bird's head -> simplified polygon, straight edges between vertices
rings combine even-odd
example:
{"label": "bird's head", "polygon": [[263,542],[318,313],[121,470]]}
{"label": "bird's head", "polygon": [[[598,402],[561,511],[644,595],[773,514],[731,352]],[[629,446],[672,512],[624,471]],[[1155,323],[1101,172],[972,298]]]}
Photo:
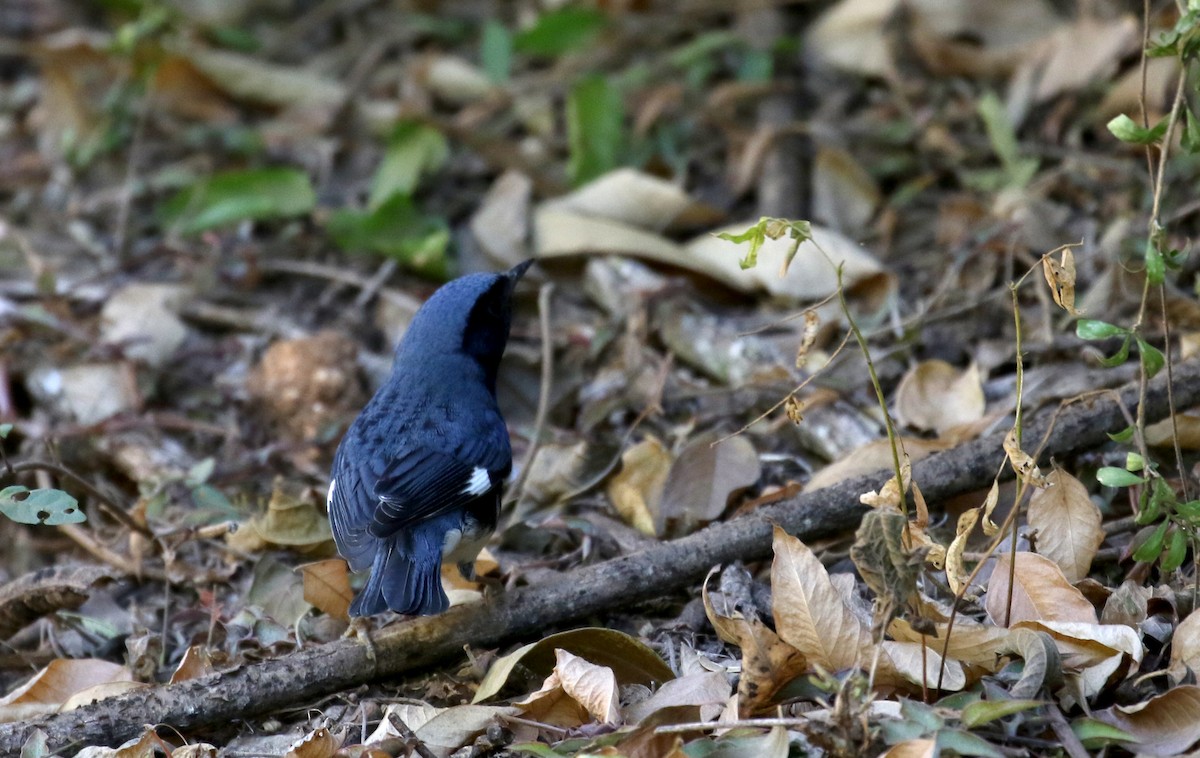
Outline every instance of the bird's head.
{"label": "bird's head", "polygon": [[512,312],[512,296],[515,285],[533,262],[528,259],[504,273],[476,273],[457,278],[440,287],[417,312],[397,348],[397,364],[424,360],[437,355],[466,355],[476,360],[493,379],[508,339]]}

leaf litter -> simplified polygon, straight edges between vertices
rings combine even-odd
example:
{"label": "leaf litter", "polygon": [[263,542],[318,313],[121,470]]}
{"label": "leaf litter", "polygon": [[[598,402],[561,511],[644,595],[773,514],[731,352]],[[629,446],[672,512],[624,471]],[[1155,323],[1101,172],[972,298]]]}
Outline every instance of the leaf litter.
{"label": "leaf litter", "polygon": [[[331,552],[322,493],[336,440],[387,370],[391,343],[439,278],[538,257],[550,327],[539,327],[532,297],[522,299],[500,388],[524,485],[507,527],[476,565],[479,583],[446,574],[454,604],[468,604],[743,516],[766,503],[888,469],[857,531],[805,542],[776,528],[771,563],[719,566],[709,580],[647,606],[610,608],[587,629],[557,629],[510,649],[475,648],[439,669],[205,731],[190,745],[166,724],[117,745],[74,746],[93,756],[243,752],[312,757],[417,749],[423,755],[786,755],[793,749],[888,755],[1116,750],[1182,755],[1198,742],[1195,537],[1200,526],[1191,415],[1143,426],[1135,408],[1109,445],[1049,461],[1021,430],[1024,415],[1188,357],[1200,322],[1185,252],[1197,229],[1186,198],[1195,168],[1180,160],[1156,187],[1144,157],[1196,152],[1196,116],[1171,94],[1196,20],[1165,8],[1148,15],[1151,59],[1138,61],[1142,21],[1114,3],[1077,11],[1046,2],[835,3],[815,15],[793,8],[676,10],[671,3],[583,3],[510,11],[482,0],[483,15],[361,5],[304,12],[141,3],[93,17],[61,4],[18,3],[0,21],[0,94],[0,512],[11,539],[0,567],[0,619],[13,660],[0,668],[3,721],[20,721],[135,688],[204,677],[339,638],[354,580]],[[1010,430],[1003,446],[980,453],[998,478],[990,489],[927,501],[910,465],[992,430]],[[779,144],[799,134],[810,170],[790,210],[760,207]],[[805,112],[782,128],[764,115],[774,88],[798,94]],[[45,731],[30,730],[19,746],[30,757],[61,752]],[[746,38],[756,23],[753,13],[771,13],[776,39]],[[66,584],[50,568],[115,576]],[[541,386],[543,348],[554,358],[550,386]],[[856,328],[868,352],[842,347]]]}

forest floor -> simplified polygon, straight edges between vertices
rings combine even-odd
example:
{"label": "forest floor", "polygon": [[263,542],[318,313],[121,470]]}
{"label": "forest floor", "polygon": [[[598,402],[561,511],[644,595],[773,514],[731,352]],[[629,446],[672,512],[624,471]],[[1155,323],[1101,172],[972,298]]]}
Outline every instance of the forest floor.
{"label": "forest floor", "polygon": [[[1199,489],[1200,305],[1191,241],[1200,231],[1200,120],[1194,112],[1200,12],[1164,2],[1038,0],[910,2],[359,0],[9,0],[0,9],[0,755],[124,756],[655,756],[1184,754],[1200,739]],[[509,267],[531,256],[498,385],[516,464],[499,532],[477,564],[479,582],[444,573],[454,607],[441,617],[372,619],[371,646],[347,634],[349,600],[361,582],[335,554],[325,509],[330,465],[339,438],[390,369],[391,350],[418,306],[447,278]]]}

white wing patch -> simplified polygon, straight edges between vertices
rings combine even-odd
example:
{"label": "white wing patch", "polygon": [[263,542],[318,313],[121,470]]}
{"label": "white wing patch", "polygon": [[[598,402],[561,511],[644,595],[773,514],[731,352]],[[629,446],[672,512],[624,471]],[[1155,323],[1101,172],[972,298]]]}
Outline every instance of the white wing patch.
{"label": "white wing patch", "polygon": [[331,506],[335,490],[336,484],[336,480],[331,480],[328,490],[327,495],[327,509]]}
{"label": "white wing patch", "polygon": [[475,495],[481,495],[490,489],[492,485],[491,481],[491,477],[487,469],[480,467],[475,467],[465,488],[463,489],[462,494]]}

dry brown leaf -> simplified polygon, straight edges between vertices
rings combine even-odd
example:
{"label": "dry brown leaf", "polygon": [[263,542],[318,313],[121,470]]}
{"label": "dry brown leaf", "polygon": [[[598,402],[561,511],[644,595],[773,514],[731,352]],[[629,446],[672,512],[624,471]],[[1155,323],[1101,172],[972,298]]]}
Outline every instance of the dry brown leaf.
{"label": "dry brown leaf", "polygon": [[[827,487],[852,478],[893,468],[891,444],[887,439],[880,439],[868,443],[857,448],[836,461],[817,471],[808,483],[807,489],[811,491]],[[914,463],[933,453],[948,449],[951,444],[941,440],[901,437],[902,448],[909,457],[910,461]]]}
{"label": "dry brown leaf", "polygon": [[1200,686],[1184,685],[1175,687],[1147,701],[1131,706],[1115,706],[1093,713],[1094,717],[1129,733],[1138,739],[1136,752],[1141,755],[1170,756],[1181,754],[1195,744],[1200,737]]}
{"label": "dry brown leaf", "polygon": [[1020,627],[1047,634],[1057,646],[1064,670],[1074,673],[1081,693],[1085,698],[1094,697],[1103,691],[1114,677],[1124,677],[1131,670],[1136,671],[1144,655],[1144,650],[1139,633],[1124,625],[1104,625],[1096,623],[1033,621],[1021,623]]}
{"label": "dry brown leaf", "polygon": [[981,376],[977,364],[973,363],[965,370],[960,371],[944,360],[927,360],[914,365],[902,378],[896,391],[895,402],[897,420],[902,424],[921,430],[934,431],[940,435],[957,426],[974,422],[983,418],[985,407]]}
{"label": "dry brown leaf", "polygon": [[[1108,80],[1116,70],[1122,58],[1138,47],[1140,22],[1130,14],[1104,21],[1085,14],[1073,22],[1059,27],[1040,41],[1036,48],[1023,58],[1010,82],[1010,113],[1013,105],[1023,112],[1030,106],[1044,103],[1061,94],[1080,90],[1097,81]],[[1013,95],[1017,93],[1023,102],[1013,103]]]}
{"label": "dry brown leaf", "polygon": [[1200,450],[1200,417],[1191,412],[1182,412],[1147,426],[1145,432],[1146,444],[1152,446],[1173,446],[1177,435],[1181,450]]}
{"label": "dry brown leaf", "polygon": [[340,740],[327,729],[322,727],[314,730],[292,744],[284,758],[331,758],[340,746]]}
{"label": "dry brown leaf", "polygon": [[959,617],[951,632],[945,622],[936,625],[937,637],[933,639],[914,630],[909,621],[899,618],[893,620],[888,627],[888,633],[895,640],[929,645],[940,654],[949,634],[949,644],[946,650],[947,659],[958,661],[963,664],[994,671],[1003,662],[998,654],[1008,643],[1012,633],[1009,629],[983,624]]}
{"label": "dry brown leaf", "polygon": [[302,565],[297,568],[303,574],[303,597],[307,602],[328,615],[349,622],[348,610],[354,594],[350,586],[348,566],[342,558],[334,558]]}
{"label": "dry brown leaf", "polygon": [[1069,582],[1076,582],[1087,576],[1096,553],[1105,536],[1099,507],[1091,500],[1084,485],[1068,472],[1057,468],[1047,476],[1048,488],[1033,493],[1028,508],[1028,524],[1038,530],[1037,543],[1038,551],[1058,564]]}
{"label": "dry brown leaf", "polygon": [[815,663],[833,670],[845,669],[869,664],[874,646],[870,631],[844,602],[832,583],[824,566],[806,545],[780,528],[775,526],[773,541],[774,557],[771,578],[773,610],[779,636]]}
{"label": "dry brown leaf", "polygon": [[937,742],[933,739],[922,738],[906,740],[895,745],[882,754],[881,758],[935,758],[940,752],[937,748]]}
{"label": "dry brown leaf", "polygon": [[201,677],[215,672],[208,649],[200,645],[192,645],[187,649],[171,677],[170,683],[175,683]]}
{"label": "dry brown leaf", "polygon": [[626,522],[643,533],[652,536],[656,535],[655,514],[659,513],[663,492],[671,469],[672,455],[657,438],[648,435],[646,439],[628,448],[621,456],[622,468],[609,481],[606,492],[618,512]]}
{"label": "dry brown leaf", "polygon": [[1044,255],[1042,259],[1044,276],[1051,291],[1054,302],[1075,317],[1083,314],[1075,308],[1075,284],[1076,274],[1073,253],[1070,247],[1063,247],[1060,261],[1054,261],[1051,254]]}
{"label": "dry brown leaf", "polygon": [[959,691],[967,685],[966,673],[960,661],[950,659],[945,661],[943,672],[939,641],[928,639],[921,642],[886,640],[882,643],[883,654],[876,672],[876,682],[881,685],[902,686],[913,684],[930,688],[940,685],[943,691]]}
{"label": "dry brown leaf", "polygon": [[555,652],[556,658],[555,669],[544,682],[540,690],[515,703],[523,708],[526,714],[539,720],[565,725],[561,719],[566,718],[568,723],[573,720],[585,719],[589,715],[600,723],[617,724],[619,700],[616,678],[611,669],[593,664],[580,657],[558,648]]}
{"label": "dry brown leaf", "polygon": [[654,516],[658,536],[681,536],[719,518],[725,511],[731,495],[756,483],[762,473],[756,449],[746,436],[736,436],[715,444],[717,436],[705,434],[694,440],[681,451],[671,466],[661,495],[660,506]]}
{"label": "dry brown leaf", "polygon": [[860,503],[874,508],[899,509],[911,484],[911,474],[912,462],[906,453],[901,453],[899,479],[894,475],[888,479],[879,491],[870,491],[859,496]]}
{"label": "dry brown leaf", "polygon": [[27,682],[0,699],[0,722],[25,719],[38,714],[56,711],[78,693],[99,685],[133,682],[132,672],[125,666],[98,659],[57,659],[52,661]]}
{"label": "dry brown leaf", "polygon": [[665,682],[652,696],[625,709],[625,723],[638,724],[656,712],[668,708],[677,708],[683,706],[692,706],[697,718],[704,720],[715,718],[732,693],[728,677],[723,671],[700,671]]}
{"label": "dry brown leaf", "polygon": [[998,558],[990,580],[984,605],[991,620],[1002,627],[1005,623],[1010,583],[1010,566],[1013,572],[1011,613],[1007,617],[1009,626],[1025,621],[1062,621],[1098,624],[1095,609],[1079,590],[1069,583],[1056,563],[1042,556],[1022,551],[1014,555],[1006,553]]}
{"label": "dry brown leaf", "polygon": [[1017,431],[1015,427],[1006,435],[1003,444],[1003,448],[1009,459],[1013,469],[1017,476],[1031,486],[1040,487],[1045,487],[1045,479],[1037,465],[1035,459],[1023,450],[1017,437]]}
{"label": "dry brown leaf", "polygon": [[1177,625],[1172,637],[1170,664],[1167,671],[1176,682],[1182,681],[1189,672],[1200,673],[1200,611],[1194,610]]}
{"label": "dry brown leaf", "polygon": [[714,606],[706,581],[702,588],[702,598],[707,617],[721,639],[738,647],[742,652],[742,670],[736,698],[739,716],[747,717],[759,712],[773,703],[774,697],[781,688],[810,669],[808,659],[803,653],[784,641],[758,618],[747,618],[737,611],[727,616]]}
{"label": "dry brown leaf", "polygon": [[969,537],[979,518],[980,509],[970,509],[960,514],[956,528],[956,535],[948,548],[945,560],[947,581],[952,591],[957,596],[961,596],[966,588],[966,582],[971,572],[965,567],[964,555]]}
{"label": "dry brown leaf", "polygon": [[694,214],[697,203],[677,184],[631,168],[620,168],[603,175],[568,194],[547,201],[542,207],[551,210],[559,210],[595,218],[605,219],[639,229],[660,232],[668,228],[677,219],[687,214]]}
{"label": "dry brown leaf", "polygon": [[851,153],[843,148],[826,145],[819,145],[814,159],[811,182],[813,217],[837,230],[853,234],[867,227],[881,200],[881,193],[873,176],[864,169]]}

